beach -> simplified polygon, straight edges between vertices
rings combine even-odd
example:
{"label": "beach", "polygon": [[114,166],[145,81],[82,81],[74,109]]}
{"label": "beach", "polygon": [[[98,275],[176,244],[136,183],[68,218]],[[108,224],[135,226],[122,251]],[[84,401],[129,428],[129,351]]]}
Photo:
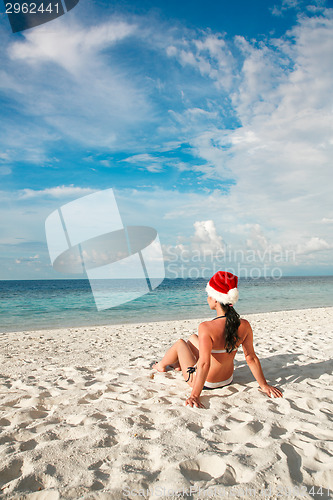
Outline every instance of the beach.
{"label": "beach", "polygon": [[214,498],[331,498],[333,489],[332,369],[333,339],[333,307],[243,315],[253,326],[255,348],[268,382],[281,388],[284,398],[272,400],[258,391],[258,385],[246,364],[241,347],[236,355],[233,385],[221,389],[201,392],[205,409],[185,407],[184,402],[191,391],[178,371],[159,373],[150,368],[173,342],[198,331],[199,319],[5,333],[0,334],[1,354],[0,385],[0,497],[7,499],[55,499]]}

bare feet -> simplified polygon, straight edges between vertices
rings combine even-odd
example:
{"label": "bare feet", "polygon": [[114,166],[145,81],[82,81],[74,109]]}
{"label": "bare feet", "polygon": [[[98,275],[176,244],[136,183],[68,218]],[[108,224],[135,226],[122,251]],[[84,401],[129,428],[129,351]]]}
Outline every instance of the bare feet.
{"label": "bare feet", "polygon": [[151,367],[160,372],[166,372],[166,368],[161,365],[160,362],[158,362],[156,363]]}
{"label": "bare feet", "polygon": [[181,369],[179,363],[180,362],[178,362],[168,365],[173,368],[176,371],[181,371]]}

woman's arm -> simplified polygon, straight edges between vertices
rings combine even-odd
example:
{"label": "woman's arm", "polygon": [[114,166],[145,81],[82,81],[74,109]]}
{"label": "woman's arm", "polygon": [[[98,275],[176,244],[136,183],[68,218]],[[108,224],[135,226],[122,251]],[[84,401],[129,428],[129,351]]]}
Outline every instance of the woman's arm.
{"label": "woman's arm", "polygon": [[247,363],[253,375],[257,381],[260,387],[261,391],[265,393],[270,397],[282,397],[282,392],[277,388],[269,385],[266,380],[264,375],[262,369],[259,359],[256,355],[254,350],[253,341],[253,332],[250,324],[246,321],[245,327],[247,331],[245,339],[242,344],[245,357]]}
{"label": "woman's arm", "polygon": [[198,332],[199,342],[199,358],[197,363],[197,367],[196,374],[194,378],[194,383],[192,389],[191,395],[186,401],[185,405],[189,405],[193,408],[193,405],[204,409],[204,405],[200,402],[200,395],[206,380],[210,367],[210,362],[212,346],[212,341],[209,335],[207,327],[203,324],[200,324]]}

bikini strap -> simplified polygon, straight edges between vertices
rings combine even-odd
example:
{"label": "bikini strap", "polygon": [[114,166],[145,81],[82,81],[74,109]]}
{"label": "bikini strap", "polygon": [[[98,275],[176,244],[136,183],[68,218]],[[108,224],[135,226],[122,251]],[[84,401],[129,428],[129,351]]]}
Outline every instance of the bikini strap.
{"label": "bikini strap", "polygon": [[190,375],[196,371],[196,367],[195,366],[193,367],[188,367],[187,372],[188,373],[188,377],[186,381],[187,382],[189,381],[190,377]]}
{"label": "bikini strap", "polygon": [[212,319],[215,320],[217,319],[226,317],[226,315],[222,315],[224,316],[219,316]]}

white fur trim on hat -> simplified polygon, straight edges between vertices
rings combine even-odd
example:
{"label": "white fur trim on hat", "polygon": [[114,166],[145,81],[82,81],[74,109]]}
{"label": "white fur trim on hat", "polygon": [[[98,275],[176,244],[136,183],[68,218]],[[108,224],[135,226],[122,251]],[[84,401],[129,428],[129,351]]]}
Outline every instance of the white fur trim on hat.
{"label": "white fur trim on hat", "polygon": [[239,296],[239,292],[237,288],[230,289],[227,294],[222,293],[217,291],[213,288],[207,282],[206,290],[207,294],[215,300],[216,300],[220,303],[225,304],[231,303],[229,304],[235,304],[237,301]]}

